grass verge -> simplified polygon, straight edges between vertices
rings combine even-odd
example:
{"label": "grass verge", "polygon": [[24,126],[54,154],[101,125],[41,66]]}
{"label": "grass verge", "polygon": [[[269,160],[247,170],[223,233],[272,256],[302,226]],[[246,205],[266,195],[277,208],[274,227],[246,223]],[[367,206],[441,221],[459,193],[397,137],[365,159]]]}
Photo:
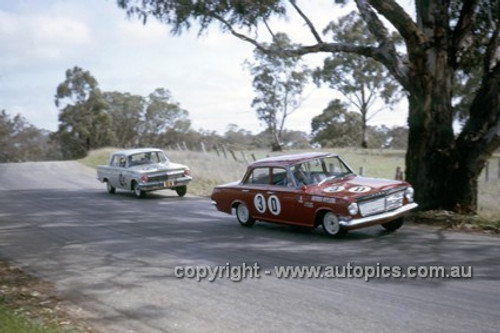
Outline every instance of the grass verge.
{"label": "grass verge", "polygon": [[13,333],[96,333],[96,331],[85,323],[76,319],[67,312],[61,300],[54,296],[54,286],[48,282],[35,277],[0,259],[0,332]]}

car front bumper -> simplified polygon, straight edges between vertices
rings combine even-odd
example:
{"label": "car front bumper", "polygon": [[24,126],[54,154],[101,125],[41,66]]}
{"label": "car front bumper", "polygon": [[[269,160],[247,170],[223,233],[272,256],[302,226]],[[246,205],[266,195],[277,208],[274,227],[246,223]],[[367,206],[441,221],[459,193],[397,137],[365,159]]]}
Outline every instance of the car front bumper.
{"label": "car front bumper", "polygon": [[176,187],[185,186],[192,180],[192,177],[182,177],[169,181],[171,182],[164,181],[150,182],[143,184],[139,184],[139,186],[140,190],[145,191],[149,191],[167,189],[175,189]]}
{"label": "car front bumper", "polygon": [[339,223],[343,226],[348,229],[356,229],[371,225],[386,223],[401,217],[414,208],[418,207],[418,203],[411,203],[403,206],[395,210],[389,211],[384,213],[355,219],[345,220],[340,220]]}

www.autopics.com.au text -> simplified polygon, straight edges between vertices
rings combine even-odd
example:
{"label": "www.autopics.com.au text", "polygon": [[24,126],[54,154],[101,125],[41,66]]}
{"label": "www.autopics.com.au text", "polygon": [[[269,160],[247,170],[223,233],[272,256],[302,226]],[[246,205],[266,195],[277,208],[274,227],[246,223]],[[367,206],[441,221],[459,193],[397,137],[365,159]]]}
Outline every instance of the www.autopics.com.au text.
{"label": "www.autopics.com.au text", "polygon": [[367,281],[374,279],[469,279],[473,277],[473,266],[417,265],[402,266],[396,265],[385,265],[378,263],[371,265],[360,265],[348,262],[344,265],[323,265],[301,266],[274,266],[265,269],[258,263],[243,263],[236,265],[230,263],[212,266],[208,265],[182,266],[176,266],[174,269],[174,277],[181,279],[190,279],[198,281],[207,281],[212,282],[218,279],[228,279],[235,282],[239,282],[245,279],[258,279],[264,276],[273,276],[279,279],[360,279]]}

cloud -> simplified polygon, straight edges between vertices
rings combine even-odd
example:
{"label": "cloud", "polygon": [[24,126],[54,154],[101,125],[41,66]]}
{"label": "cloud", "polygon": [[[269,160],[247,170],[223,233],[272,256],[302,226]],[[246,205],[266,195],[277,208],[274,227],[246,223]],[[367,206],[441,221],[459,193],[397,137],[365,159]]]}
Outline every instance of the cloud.
{"label": "cloud", "polygon": [[34,64],[57,61],[65,57],[76,54],[78,48],[83,47],[89,43],[90,39],[89,30],[85,24],[70,17],[52,16],[48,13],[24,15],[0,11],[0,43],[3,49],[2,55],[0,57],[1,66],[5,68],[14,68],[20,66],[25,67]]}

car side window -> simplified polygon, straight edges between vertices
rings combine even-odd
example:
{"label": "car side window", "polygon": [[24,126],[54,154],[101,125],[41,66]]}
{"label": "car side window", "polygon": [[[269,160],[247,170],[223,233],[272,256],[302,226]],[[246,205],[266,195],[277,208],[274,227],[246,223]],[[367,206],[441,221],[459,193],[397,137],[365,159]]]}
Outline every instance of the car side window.
{"label": "car side window", "polygon": [[110,161],[110,166],[117,167],[125,167],[126,165],[126,161],[124,157],[125,156],[119,155],[114,155],[112,158],[111,163]]}
{"label": "car side window", "polygon": [[279,186],[289,186],[294,184],[289,181],[287,170],[283,168],[273,168],[272,171],[272,185]]}
{"label": "car side window", "polygon": [[269,168],[265,167],[267,168],[256,168],[252,170],[252,171],[247,178],[245,182],[245,184],[257,184],[268,185],[269,183],[269,174],[270,176]]}

